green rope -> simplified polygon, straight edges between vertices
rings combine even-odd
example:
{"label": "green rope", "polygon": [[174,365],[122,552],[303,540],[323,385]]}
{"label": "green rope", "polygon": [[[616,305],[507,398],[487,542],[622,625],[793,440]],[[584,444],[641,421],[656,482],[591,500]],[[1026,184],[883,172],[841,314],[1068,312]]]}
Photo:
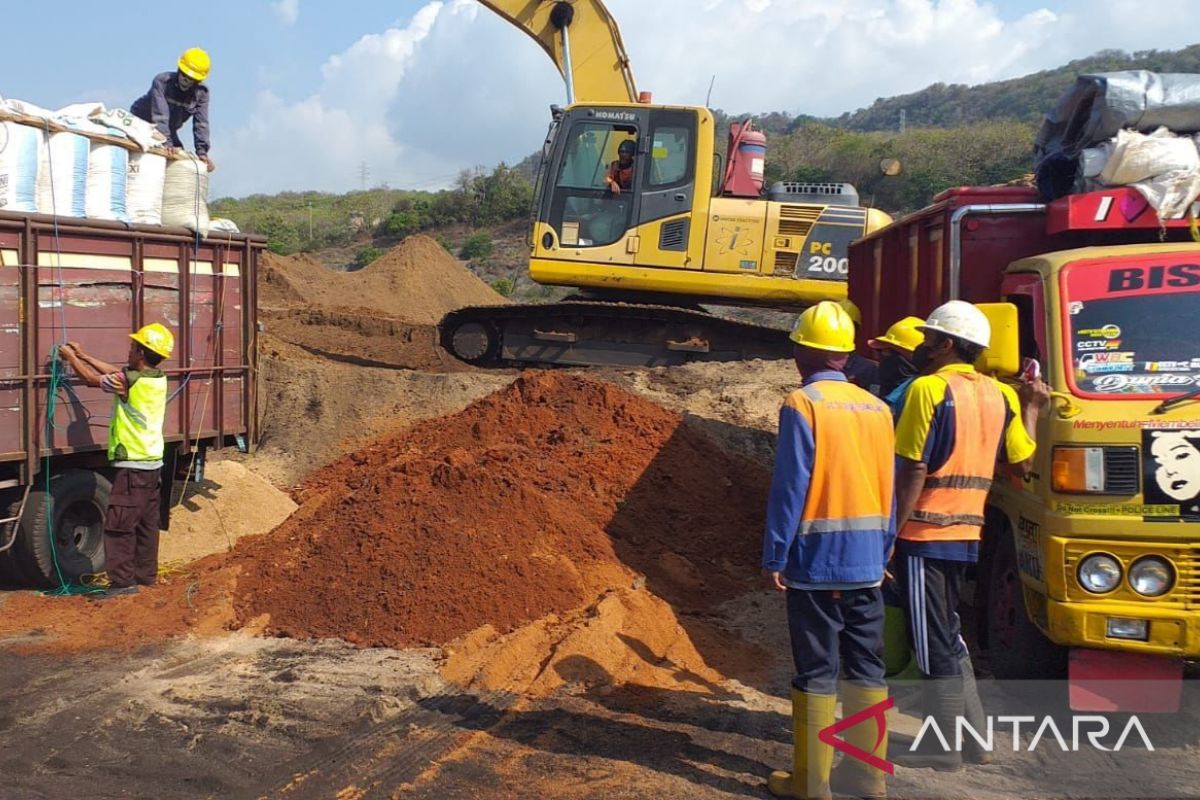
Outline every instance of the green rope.
{"label": "green rope", "polygon": [[[47,596],[69,596],[95,594],[103,590],[78,584],[73,585],[63,574],[57,556],[57,548],[54,533],[54,514],[53,497],[51,493],[51,461],[49,451],[44,458],[43,472],[45,476],[46,532],[55,573],[60,585],[56,588],[41,593]],[[53,345],[50,356],[50,377],[46,407],[46,433],[48,440],[56,430],[60,430],[54,422],[58,401],[58,394],[62,381],[62,373],[58,352],[58,345]]]}

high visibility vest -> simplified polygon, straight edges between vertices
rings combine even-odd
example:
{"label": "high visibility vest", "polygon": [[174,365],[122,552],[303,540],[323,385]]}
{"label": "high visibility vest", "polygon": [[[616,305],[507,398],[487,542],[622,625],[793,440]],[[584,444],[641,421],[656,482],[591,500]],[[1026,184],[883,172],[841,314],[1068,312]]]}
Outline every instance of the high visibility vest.
{"label": "high visibility vest", "polygon": [[1003,394],[991,378],[977,373],[944,372],[936,375],[948,384],[947,401],[953,403],[955,441],[948,459],[938,470],[927,476],[922,493],[909,520],[900,532],[898,537],[911,541],[978,541],[981,537],[986,499],[992,485],[1000,443],[1004,433],[1008,409]]}
{"label": "high visibility vest", "polygon": [[894,487],[894,431],[891,413],[884,403],[859,387],[840,381],[820,381],[806,386],[789,397],[787,403],[804,416],[812,431],[815,444],[814,462],[798,535],[879,531],[886,533],[890,527]]}
{"label": "high visibility vest", "polygon": [[157,461],[162,459],[164,454],[163,428],[168,394],[168,381],[165,375],[149,376],[143,375],[128,388],[128,401],[116,395],[112,418],[110,422],[108,444],[108,458],[110,462],[127,461]]}

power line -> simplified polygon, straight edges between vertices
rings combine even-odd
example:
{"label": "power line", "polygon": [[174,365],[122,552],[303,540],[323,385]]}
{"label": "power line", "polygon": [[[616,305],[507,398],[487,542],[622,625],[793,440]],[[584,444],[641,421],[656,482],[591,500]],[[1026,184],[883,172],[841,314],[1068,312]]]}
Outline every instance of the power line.
{"label": "power line", "polygon": [[370,173],[367,164],[364,160],[360,165],[359,170],[360,186],[362,191],[366,191]]}

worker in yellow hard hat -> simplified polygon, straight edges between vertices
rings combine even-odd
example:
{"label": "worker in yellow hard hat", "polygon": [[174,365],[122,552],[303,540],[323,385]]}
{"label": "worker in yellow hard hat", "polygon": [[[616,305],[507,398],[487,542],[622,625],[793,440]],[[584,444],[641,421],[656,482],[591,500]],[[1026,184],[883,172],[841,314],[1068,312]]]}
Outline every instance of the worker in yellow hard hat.
{"label": "worker in yellow hard hat", "polygon": [[908,388],[919,373],[913,359],[914,350],[923,343],[924,335],[918,328],[925,323],[920,317],[908,316],[891,325],[884,335],[868,341],[868,346],[878,354],[879,360],[877,375],[878,383],[871,390],[886,402],[896,418],[900,415]]}
{"label": "worker in yellow hard hat", "polygon": [[888,408],[865,390],[849,383],[843,369],[855,343],[854,322],[840,305],[826,300],[804,311],[791,334],[795,362],[804,384],[787,398],[780,412],[778,448],[768,503],[761,564],[769,586],[785,594],[791,647],[796,671],[791,690],[794,742],[792,770],[772,772],[767,787],[775,796],[805,798],[840,796],[881,798],[886,795],[885,773],[877,766],[848,757],[832,772],[833,749],[818,734],[833,725],[839,694],[845,718],[864,712],[870,717],[844,732],[846,742],[879,759],[887,752],[886,722],[882,713],[871,715],[887,698],[883,657],[884,611],[881,586],[895,535],[893,496],[893,422]]}
{"label": "worker in yellow hard hat", "polygon": [[154,79],[148,92],[133,103],[130,109],[132,114],[154,125],[166,139],[169,148],[185,149],[178,132],[190,118],[193,122],[194,153],[206,164],[210,172],[216,168],[209,155],[209,89],[204,83],[211,69],[211,61],[207,52],[199,48],[189,48],[178,59],[177,70],[158,74]]}
{"label": "worker in yellow hard hat", "polygon": [[168,398],[168,379],[159,366],[174,350],[174,336],[163,324],[150,323],[131,335],[126,367],[118,367],[87,354],[77,342],[61,346],[58,352],[84,383],[114,396],[108,436],[108,458],[111,469],[111,490],[105,516],[105,568],[111,587],[99,596],[99,600],[137,593],[140,587],[156,583],[161,507],[161,475],[165,450],[163,430]]}
{"label": "worker in yellow hard hat", "polygon": [[[877,367],[874,362],[855,353],[851,353],[847,359],[845,374],[848,381],[862,388],[869,390],[878,383]],[[836,303],[847,313],[853,323],[857,341],[862,324],[862,314],[857,305],[849,299],[842,299]]]}

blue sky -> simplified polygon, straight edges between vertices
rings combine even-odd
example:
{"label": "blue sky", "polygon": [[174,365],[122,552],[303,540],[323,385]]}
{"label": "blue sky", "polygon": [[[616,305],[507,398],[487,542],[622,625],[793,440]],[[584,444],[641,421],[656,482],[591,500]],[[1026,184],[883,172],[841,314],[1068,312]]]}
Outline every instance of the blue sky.
{"label": "blue sky", "polygon": [[[547,105],[563,100],[561,85],[550,63],[529,41],[471,0],[212,0],[194,8],[128,1],[117,5],[81,0],[9,4],[5,11],[5,46],[0,49],[0,95],[51,107],[92,100],[123,107],[143,92],[156,72],[171,68],[181,49],[198,44],[212,52],[214,195],[307,188],[341,191],[357,186],[357,166],[366,161],[374,183],[429,188],[446,185],[461,168],[518,160],[538,147],[545,129]],[[1157,0],[1150,15],[1141,0],[1010,0],[1000,3],[962,0],[607,0],[621,27],[641,86],[667,102],[702,103],[712,74],[718,75],[712,104],[737,112],[775,110],[833,115],[867,105],[877,97],[915,90],[936,81],[974,83],[1026,74],[1104,49],[1178,48],[1200,38],[1177,20],[1194,18],[1193,0]]]}

